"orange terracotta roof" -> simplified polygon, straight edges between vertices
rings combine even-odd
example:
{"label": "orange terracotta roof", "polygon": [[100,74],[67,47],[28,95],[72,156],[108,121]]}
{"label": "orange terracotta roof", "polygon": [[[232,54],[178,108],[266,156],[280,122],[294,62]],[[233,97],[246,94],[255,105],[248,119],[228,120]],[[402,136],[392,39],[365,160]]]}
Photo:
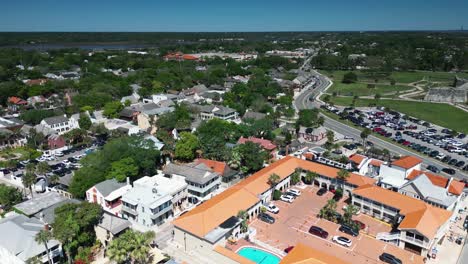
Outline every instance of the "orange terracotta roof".
{"label": "orange terracotta roof", "polygon": [[449,186],[449,192],[456,195],[461,195],[463,192],[465,187],[465,183],[462,182],[457,180],[452,180],[452,181]]}
{"label": "orange terracotta roof", "polygon": [[[203,237],[230,217],[235,216],[241,210],[246,210],[253,206],[260,201],[258,196],[271,188],[268,179],[270,175],[274,173],[280,176],[280,179],[283,180],[294,172],[296,168],[313,171],[325,176],[332,178],[336,178],[339,169],[326,166],[321,164],[300,159],[290,156],[288,156],[259,171],[198,206],[192,210],[184,214],[174,221],[174,225],[199,237]],[[357,186],[368,184],[374,184],[376,180],[350,172],[350,176],[346,181]]]}
{"label": "orange terracotta roof", "polygon": [[47,82],[47,79],[31,79],[33,80],[29,80],[25,83],[28,85],[41,85]]}
{"label": "orange terracotta roof", "polygon": [[366,185],[353,190],[353,194],[359,195],[372,200],[395,208],[400,210],[400,214],[406,216],[400,224],[398,228],[405,229],[414,229],[429,238],[433,238],[439,227],[445,223],[450,217],[452,213],[446,210],[432,206],[418,199],[414,198],[376,186]]}
{"label": "orange terracotta roof", "polygon": [[185,60],[198,60],[198,58],[192,55],[186,54],[185,54],[181,57]]}
{"label": "orange terracotta roof", "polygon": [[250,137],[246,138],[242,137],[238,139],[238,144],[244,144],[244,143],[249,141],[250,142],[256,143],[261,145],[262,147],[263,148],[267,150],[274,150],[277,146],[270,141],[271,140],[261,139],[263,138]]}
{"label": "orange terracotta roof", "polygon": [[401,158],[393,162],[392,161],[392,165],[407,169],[409,169],[423,162],[422,161],[422,160],[414,156],[405,156]]}
{"label": "orange terracotta roof", "polygon": [[455,179],[451,180],[443,176],[431,173],[431,172],[417,170],[413,170],[407,177],[407,179],[412,180],[416,178],[422,174],[425,174],[430,181],[435,185],[444,188],[446,188],[450,181],[450,184],[448,190],[451,193],[455,195],[461,195],[463,192],[465,184]]}
{"label": "orange terracotta roof", "polygon": [[354,155],[350,156],[349,160],[357,164],[357,165],[361,164],[361,162],[367,158],[366,156],[359,154],[352,154]]}
{"label": "orange terracotta roof", "polygon": [[244,257],[239,255],[234,252],[219,245],[216,245],[214,249],[214,251],[237,262],[237,263],[244,264],[254,264],[256,263]]}
{"label": "orange terracotta roof", "polygon": [[18,97],[13,96],[8,98],[8,102],[14,104],[27,104],[27,101],[24,100]]}
{"label": "orange terracotta roof", "polygon": [[301,243],[299,243],[281,260],[280,264],[344,264],[351,263],[338,258],[332,255],[327,254],[322,251],[317,250]]}
{"label": "orange terracotta roof", "polygon": [[376,167],[380,167],[384,162],[380,160],[374,159],[373,158],[369,164]]}
{"label": "orange terracotta roof", "polygon": [[225,162],[215,161],[214,160],[202,159],[201,158],[194,161],[196,162],[194,163],[198,164],[202,163],[206,165],[208,167],[215,172],[216,172],[221,175],[224,175],[225,170],[227,165]]}

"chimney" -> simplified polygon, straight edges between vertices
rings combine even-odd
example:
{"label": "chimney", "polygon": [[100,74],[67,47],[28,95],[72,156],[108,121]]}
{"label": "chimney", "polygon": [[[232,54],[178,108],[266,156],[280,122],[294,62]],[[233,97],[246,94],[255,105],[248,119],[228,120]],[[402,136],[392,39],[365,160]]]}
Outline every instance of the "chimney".
{"label": "chimney", "polygon": [[126,177],[126,181],[127,185],[130,185],[130,181],[129,177]]}

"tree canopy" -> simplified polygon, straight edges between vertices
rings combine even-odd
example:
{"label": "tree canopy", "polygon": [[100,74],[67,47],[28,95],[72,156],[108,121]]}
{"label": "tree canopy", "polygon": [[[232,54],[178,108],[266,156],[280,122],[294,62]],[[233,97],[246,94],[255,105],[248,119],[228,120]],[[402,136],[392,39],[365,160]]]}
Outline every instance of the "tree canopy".
{"label": "tree canopy", "polygon": [[[87,189],[100,182],[106,179],[107,175],[113,175],[113,177],[118,177],[121,181],[124,174],[136,179],[140,175],[153,175],[156,171],[156,167],[159,163],[160,154],[158,150],[154,148],[153,142],[136,136],[127,136],[109,140],[103,149],[91,153],[81,160],[83,167],[76,171],[72,179],[69,190],[74,196],[79,198],[83,197]],[[132,169],[122,168],[130,164]],[[135,171],[133,165],[137,168],[137,175],[134,174]],[[132,158],[133,163],[129,158]]]}

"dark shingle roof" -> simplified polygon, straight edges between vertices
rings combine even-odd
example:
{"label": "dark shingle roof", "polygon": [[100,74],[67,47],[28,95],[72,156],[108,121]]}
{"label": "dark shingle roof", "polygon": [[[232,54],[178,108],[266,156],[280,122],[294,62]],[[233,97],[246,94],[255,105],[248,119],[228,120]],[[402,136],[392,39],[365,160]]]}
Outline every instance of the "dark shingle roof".
{"label": "dark shingle roof", "polygon": [[50,125],[66,122],[68,121],[68,119],[67,117],[62,115],[63,116],[57,116],[46,118],[42,121],[44,121],[49,125]]}
{"label": "dark shingle roof", "polygon": [[99,183],[95,185],[95,187],[103,196],[107,196],[112,192],[126,185],[126,183],[124,182],[120,183],[118,182],[114,179],[110,179]]}

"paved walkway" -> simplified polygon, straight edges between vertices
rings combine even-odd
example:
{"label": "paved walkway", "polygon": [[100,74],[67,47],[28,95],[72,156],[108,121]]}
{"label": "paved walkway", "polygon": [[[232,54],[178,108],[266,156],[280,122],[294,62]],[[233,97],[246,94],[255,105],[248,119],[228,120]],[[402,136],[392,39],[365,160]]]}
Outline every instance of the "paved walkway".
{"label": "paved walkway", "polygon": [[[465,239],[466,232],[463,228],[464,219],[468,215],[468,211],[464,210],[463,212],[459,214],[457,221],[450,223],[450,230],[440,244],[436,246],[437,251],[437,255],[435,259],[428,259],[426,263],[430,264],[434,264],[457,263],[463,248],[464,240],[461,245],[457,244],[455,241],[459,236],[463,236]],[[465,198],[462,202],[461,208],[468,208],[468,198]],[[453,239],[449,238],[452,237]]]}

